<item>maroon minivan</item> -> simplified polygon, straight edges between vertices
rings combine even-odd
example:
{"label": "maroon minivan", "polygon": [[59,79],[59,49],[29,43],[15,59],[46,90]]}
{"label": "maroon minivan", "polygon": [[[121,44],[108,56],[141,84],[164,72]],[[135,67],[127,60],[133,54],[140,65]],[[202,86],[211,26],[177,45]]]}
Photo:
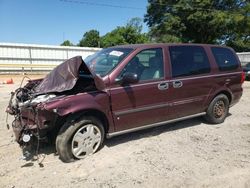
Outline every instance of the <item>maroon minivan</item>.
{"label": "maroon minivan", "polygon": [[15,119],[12,125],[17,141],[23,149],[25,155],[29,155],[27,149],[48,138],[55,138],[57,151],[62,161],[69,162],[75,159],[80,159],[97,151],[103,143],[105,137],[110,137],[139,130],[199,116],[204,116],[208,123],[222,123],[228,114],[229,107],[238,102],[242,95],[242,84],[244,80],[244,75],[238,58],[232,48],[213,45],[195,44],[140,44],[111,47],[102,50],[84,59],[79,56],[70,59],[59,65],[43,79],[31,80],[23,87],[19,88],[13,93],[7,111],[10,115],[14,115]]}

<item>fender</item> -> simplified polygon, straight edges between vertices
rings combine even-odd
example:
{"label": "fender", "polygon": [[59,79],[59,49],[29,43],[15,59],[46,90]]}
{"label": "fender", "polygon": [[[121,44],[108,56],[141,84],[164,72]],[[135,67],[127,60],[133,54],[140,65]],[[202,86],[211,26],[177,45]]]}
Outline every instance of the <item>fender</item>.
{"label": "fender", "polygon": [[216,95],[217,96],[219,94],[223,93],[224,94],[228,96],[229,98],[230,104],[233,100],[233,95],[230,89],[224,85],[224,86],[212,89],[211,90],[207,98],[204,103],[204,106],[207,108]]}
{"label": "fender", "polygon": [[107,93],[102,91],[95,91],[91,92],[81,93],[75,95],[71,95],[56,99],[43,104],[43,109],[56,113],[60,116],[65,116],[69,114],[74,114],[82,111],[95,110],[102,112],[106,117],[108,121],[109,125],[109,127],[112,131],[113,125],[113,119],[111,113],[109,97]]}

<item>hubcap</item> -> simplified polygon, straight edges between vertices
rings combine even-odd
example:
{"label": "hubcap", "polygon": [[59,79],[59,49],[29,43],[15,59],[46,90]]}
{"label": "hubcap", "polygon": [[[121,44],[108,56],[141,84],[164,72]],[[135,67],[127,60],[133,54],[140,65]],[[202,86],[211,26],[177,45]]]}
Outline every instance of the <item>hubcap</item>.
{"label": "hubcap", "polygon": [[224,102],[221,100],[220,100],[216,102],[214,106],[214,114],[216,118],[220,118],[220,117],[224,116],[225,112],[226,111]]}
{"label": "hubcap", "polygon": [[101,133],[98,127],[92,124],[88,124],[79,129],[75,134],[72,140],[72,152],[75,157],[80,159],[86,157],[84,156],[89,155],[93,153],[97,150],[100,145],[101,141]]}

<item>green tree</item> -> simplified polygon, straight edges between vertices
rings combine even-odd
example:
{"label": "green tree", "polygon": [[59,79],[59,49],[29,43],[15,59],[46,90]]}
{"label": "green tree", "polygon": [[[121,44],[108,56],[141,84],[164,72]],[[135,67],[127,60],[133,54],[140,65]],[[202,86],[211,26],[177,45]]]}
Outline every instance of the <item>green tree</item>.
{"label": "green tree", "polygon": [[65,40],[62,44],[59,45],[61,46],[74,46],[69,40]]}
{"label": "green tree", "polygon": [[83,37],[79,42],[78,46],[85,47],[99,47],[100,45],[100,38],[99,31],[95,30],[91,30],[89,31],[84,33]]}
{"label": "green tree", "polygon": [[131,27],[135,29],[137,33],[141,33],[142,31],[143,26],[142,25],[143,20],[142,19],[138,17],[135,17],[131,19],[127,22],[126,27]]}
{"label": "green tree", "polygon": [[206,43],[233,44],[236,46],[247,41],[249,42],[249,34],[250,36],[249,27],[249,1],[243,0],[219,0],[221,1],[208,0],[148,0],[149,4],[147,9],[147,13],[144,18],[144,20],[150,28],[149,34],[153,41],[160,42],[183,42]]}
{"label": "green tree", "polygon": [[[237,17],[234,18],[237,19],[238,19],[237,26],[233,28],[232,28],[230,32],[224,36],[225,38],[225,44],[232,47],[237,51],[239,52],[242,51],[250,51],[250,3],[249,3],[241,9]],[[240,16],[240,15],[244,15],[245,16]]]}
{"label": "green tree", "polygon": [[141,32],[142,30],[142,23],[141,19],[137,18],[133,18],[125,25],[127,26],[119,26],[113,30],[102,37],[101,42],[101,46],[103,47],[107,47],[117,45],[128,44],[145,43],[149,41],[148,38],[147,34]]}

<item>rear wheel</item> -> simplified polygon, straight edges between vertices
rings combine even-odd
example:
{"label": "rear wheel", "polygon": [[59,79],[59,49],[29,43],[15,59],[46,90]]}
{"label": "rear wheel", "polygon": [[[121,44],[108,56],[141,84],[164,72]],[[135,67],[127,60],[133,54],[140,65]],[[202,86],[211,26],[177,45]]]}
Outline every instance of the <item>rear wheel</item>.
{"label": "rear wheel", "polygon": [[214,124],[218,124],[224,122],[225,119],[228,114],[229,108],[229,101],[227,96],[223,94],[219,94],[221,95],[218,95],[213,99],[208,108],[206,113],[205,118],[208,122]]}
{"label": "rear wheel", "polygon": [[73,123],[71,122],[66,122],[61,129],[57,137],[56,142],[56,148],[59,155],[62,161],[66,162],[70,162],[75,160],[76,159],[82,159],[89,155],[93,154],[94,153],[100,148],[103,142],[104,138],[104,129],[100,121],[97,119],[93,117],[84,117]]}

